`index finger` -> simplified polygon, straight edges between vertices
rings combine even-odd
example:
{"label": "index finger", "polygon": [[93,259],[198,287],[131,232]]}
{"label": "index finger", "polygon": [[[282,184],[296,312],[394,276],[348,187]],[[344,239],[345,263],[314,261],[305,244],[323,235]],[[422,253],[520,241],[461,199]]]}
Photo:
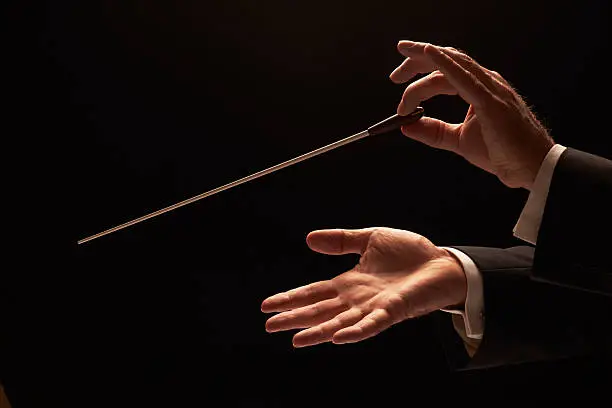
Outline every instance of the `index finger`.
{"label": "index finger", "polygon": [[316,303],[320,301],[333,298],[337,296],[337,292],[332,282],[328,280],[314,283],[293,289],[289,291],[280,293],[267,298],[262,302],[261,309],[265,313],[286,311]]}
{"label": "index finger", "polygon": [[405,56],[423,56],[430,60],[433,64],[434,69],[437,69],[445,75],[447,79],[465,101],[476,107],[481,107],[491,98],[491,93],[483,83],[475,75],[464,68],[444,52],[438,47],[432,44],[403,40],[398,43],[398,49],[401,54]]}
{"label": "index finger", "polygon": [[429,44],[424,47],[425,53],[434,63],[437,67],[445,76],[450,83],[455,87],[462,98],[475,107],[483,107],[492,95],[482,82],[476,76],[465,69],[446,54],[434,46]]}

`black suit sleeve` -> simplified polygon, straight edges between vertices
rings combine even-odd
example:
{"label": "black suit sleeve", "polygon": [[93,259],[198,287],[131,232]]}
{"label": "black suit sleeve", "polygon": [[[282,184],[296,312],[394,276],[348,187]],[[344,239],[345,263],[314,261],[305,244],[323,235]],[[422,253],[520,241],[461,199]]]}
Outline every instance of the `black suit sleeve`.
{"label": "black suit sleeve", "polygon": [[[506,249],[475,247],[454,247],[464,252],[473,259],[482,274],[485,306],[485,329],[482,341],[475,355],[468,361],[455,349],[451,356],[455,368],[480,368],[518,363],[565,359],[571,357],[607,354],[612,340],[612,310],[610,297],[532,280],[534,247],[524,246]],[[450,321],[450,316],[441,316],[445,320]]]}
{"label": "black suit sleeve", "polygon": [[612,228],[612,161],[573,149],[567,149],[559,158],[550,186],[536,247],[525,246],[506,249],[474,247],[456,247],[472,258],[483,276],[485,332],[479,348],[473,358],[459,363],[455,367],[475,368],[525,362],[560,359],[575,356],[609,354],[612,346],[612,241],[609,237]]}
{"label": "black suit sleeve", "polygon": [[612,240],[609,236],[612,232],[612,161],[573,149],[567,149],[559,159],[552,178],[542,221],[539,232],[534,262],[534,279],[584,290],[599,292],[612,296]]}

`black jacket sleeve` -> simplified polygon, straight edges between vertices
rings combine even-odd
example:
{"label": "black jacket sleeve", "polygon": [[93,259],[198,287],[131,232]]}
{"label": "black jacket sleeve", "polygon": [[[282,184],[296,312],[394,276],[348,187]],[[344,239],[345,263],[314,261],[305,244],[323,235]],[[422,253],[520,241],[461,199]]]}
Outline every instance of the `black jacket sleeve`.
{"label": "black jacket sleeve", "polygon": [[[524,246],[506,249],[475,247],[456,247],[472,258],[482,274],[485,306],[485,329],[482,341],[472,359],[453,364],[457,368],[480,368],[518,363],[552,360],[591,355],[608,355],[612,341],[612,298],[602,295],[532,280],[534,247]],[[452,359],[457,359],[457,348]],[[447,321],[451,316],[443,316]]]}
{"label": "black jacket sleeve", "polygon": [[545,282],[612,295],[612,161],[573,149],[568,148],[559,159],[551,183],[537,242],[537,249],[535,254],[533,279]]}
{"label": "black jacket sleeve", "polygon": [[505,249],[474,247],[456,247],[472,258],[483,276],[485,331],[481,343],[472,359],[455,366],[472,368],[557,359],[587,355],[609,355],[612,347],[612,240],[609,235],[612,231],[612,161],[573,149],[567,149],[560,157],[553,175],[538,236],[536,248],[528,246]]}

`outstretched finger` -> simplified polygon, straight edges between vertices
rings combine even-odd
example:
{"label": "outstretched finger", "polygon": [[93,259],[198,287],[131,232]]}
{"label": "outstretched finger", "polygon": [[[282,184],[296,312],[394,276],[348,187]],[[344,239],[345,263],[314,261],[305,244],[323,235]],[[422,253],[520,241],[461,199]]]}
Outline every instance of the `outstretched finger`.
{"label": "outstretched finger", "polygon": [[436,69],[430,59],[427,58],[423,55],[415,55],[411,57],[408,57],[390,74],[389,78],[395,83],[406,83],[418,74],[429,73]]}
{"label": "outstretched finger", "polygon": [[281,312],[317,303],[324,300],[333,298],[337,296],[337,292],[332,282],[330,280],[317,282],[274,295],[269,297],[262,302],[261,309],[264,313],[275,312]]}
{"label": "outstretched finger", "polygon": [[393,319],[389,312],[384,309],[376,309],[366,316],[356,324],[338,331],[334,335],[332,339],[334,344],[354,343],[374,336],[388,328],[394,323]]}
{"label": "outstretched finger", "polygon": [[330,229],[313,231],[307,235],[307,245],[314,251],[331,255],[356,254],[362,254],[365,250],[368,244],[371,235],[375,228],[367,228],[354,230],[344,229]]}
{"label": "outstretched finger", "polygon": [[356,323],[363,318],[363,314],[358,308],[352,308],[342,313],[341,313],[329,321],[310,328],[299,332],[293,338],[293,343],[294,347],[301,347],[310,346],[330,341],[335,333],[340,330]]}
{"label": "outstretched finger", "polygon": [[477,108],[482,107],[491,99],[492,95],[486,86],[479,80],[475,74],[471,73],[463,67],[451,57],[437,47],[430,45],[425,45],[424,50],[425,54],[428,55],[440,71],[444,74],[447,79],[454,87],[462,98],[472,105]]}
{"label": "outstretched finger", "polygon": [[335,298],[326,300],[307,306],[278,314],[270,318],[266,323],[266,330],[269,332],[274,332],[294,329],[311,327],[330,320],[339,314],[347,310],[349,306],[337,297]]}
{"label": "outstretched finger", "polygon": [[494,93],[503,94],[510,92],[511,90],[506,81],[498,73],[494,73],[480,65],[476,61],[466,54],[454,49],[448,48],[439,49],[451,58],[467,71],[474,75],[475,77]]}
{"label": "outstretched finger", "polygon": [[439,95],[456,95],[457,91],[440,71],[434,71],[428,75],[414,82],[407,86],[397,110],[398,115],[406,115],[415,110],[420,103],[433,97]]}

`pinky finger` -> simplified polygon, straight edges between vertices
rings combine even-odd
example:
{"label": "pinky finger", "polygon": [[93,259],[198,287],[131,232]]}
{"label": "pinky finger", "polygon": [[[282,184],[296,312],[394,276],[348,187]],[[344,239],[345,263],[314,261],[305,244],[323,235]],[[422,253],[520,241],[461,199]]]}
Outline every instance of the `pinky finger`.
{"label": "pinky finger", "polygon": [[347,327],[336,332],[331,340],[335,344],[353,343],[364,340],[378,334],[388,328],[393,324],[393,320],[390,314],[385,309],[376,309],[367,315],[355,325]]}

